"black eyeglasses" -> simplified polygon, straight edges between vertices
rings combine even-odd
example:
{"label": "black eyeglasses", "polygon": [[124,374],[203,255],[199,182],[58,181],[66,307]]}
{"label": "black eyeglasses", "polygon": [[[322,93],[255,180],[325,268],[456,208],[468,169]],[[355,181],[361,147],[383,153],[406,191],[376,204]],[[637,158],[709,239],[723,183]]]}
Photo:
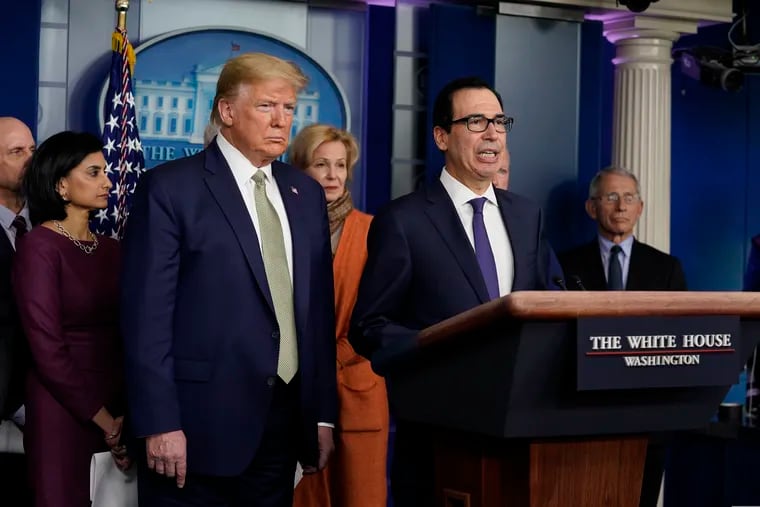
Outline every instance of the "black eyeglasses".
{"label": "black eyeglasses", "polygon": [[501,114],[489,119],[483,115],[475,114],[456,119],[451,121],[451,124],[464,123],[469,131],[477,133],[486,131],[490,123],[493,123],[496,131],[500,133],[510,132],[514,122],[514,118]]}
{"label": "black eyeglasses", "polygon": [[622,196],[615,192],[611,192],[597,197],[592,198],[595,200],[599,200],[605,202],[609,204],[616,204],[621,200],[627,204],[633,204],[639,202],[640,198],[638,194],[625,193]]}

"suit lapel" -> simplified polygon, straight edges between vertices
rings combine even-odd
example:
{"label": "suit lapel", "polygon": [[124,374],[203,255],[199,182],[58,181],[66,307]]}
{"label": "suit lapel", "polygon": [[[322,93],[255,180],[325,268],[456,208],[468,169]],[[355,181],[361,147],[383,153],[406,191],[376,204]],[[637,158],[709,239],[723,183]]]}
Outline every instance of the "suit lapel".
{"label": "suit lapel", "polygon": [[501,216],[507,230],[508,238],[512,251],[514,266],[514,271],[512,289],[524,287],[522,279],[526,273],[521,268],[521,262],[526,259],[529,248],[528,241],[532,236],[531,232],[522,230],[522,225],[524,222],[521,218],[519,213],[512,204],[511,200],[507,192],[499,192],[495,192]]}
{"label": "suit lapel", "polygon": [[588,257],[591,261],[588,272],[581,275],[581,281],[587,290],[607,290],[607,275],[604,274],[604,264],[602,261],[602,253],[599,249],[599,240],[595,239],[585,247],[588,249]]}
{"label": "suit lapel", "polygon": [[607,285],[605,272],[600,249],[598,239],[595,239],[586,245],[582,253],[582,257],[587,257],[588,261],[582,259],[581,265],[587,266],[587,271],[578,273],[568,273],[568,275],[576,275],[580,277],[584,287],[588,290],[607,290]]}
{"label": "suit lapel", "polygon": [[629,264],[628,276],[626,282],[626,290],[643,290],[639,281],[644,279],[644,272],[643,259],[641,259],[641,251],[639,242],[634,239],[631,250],[631,256]]}
{"label": "suit lapel", "polygon": [[436,181],[427,188],[427,197],[429,205],[426,210],[426,214],[450,250],[479,299],[484,303],[490,300],[485,283],[472,246],[465,232],[458,214],[440,181]]}
{"label": "suit lapel", "polygon": [[274,313],[274,308],[262,258],[257,235],[247,208],[240,194],[239,188],[225,159],[224,159],[215,141],[207,148],[205,166],[206,172],[204,180],[211,193],[227,219],[237,239],[257,283],[270,308]]}
{"label": "suit lapel", "polygon": [[0,256],[6,255],[10,257],[16,252],[8,237],[4,230],[0,229]]}
{"label": "suit lapel", "polygon": [[305,212],[296,182],[292,179],[289,171],[295,170],[275,160],[272,164],[273,175],[277,184],[284,204],[291,233],[292,243],[293,275],[294,310],[298,329],[304,329],[306,324],[305,317],[308,313],[310,277],[310,262],[309,255],[311,251],[308,224],[315,222],[305,215]]}

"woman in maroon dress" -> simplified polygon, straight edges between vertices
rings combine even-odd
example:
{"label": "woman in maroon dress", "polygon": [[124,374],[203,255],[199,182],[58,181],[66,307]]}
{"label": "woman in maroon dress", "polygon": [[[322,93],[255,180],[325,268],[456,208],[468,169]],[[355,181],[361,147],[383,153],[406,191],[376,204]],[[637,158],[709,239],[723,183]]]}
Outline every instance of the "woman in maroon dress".
{"label": "woman in maroon dress", "polygon": [[123,409],[123,374],[121,344],[118,329],[118,277],[120,262],[118,243],[114,240],[93,234],[89,227],[90,211],[106,207],[111,184],[108,178],[100,140],[90,134],[63,132],[53,136],[39,146],[24,177],[24,188],[34,228],[18,242],[12,274],[17,305],[33,359],[26,386],[26,421],[24,440],[30,478],[37,507],[89,507],[89,470],[92,453],[111,449],[118,466],[124,468],[129,465],[120,441]]}

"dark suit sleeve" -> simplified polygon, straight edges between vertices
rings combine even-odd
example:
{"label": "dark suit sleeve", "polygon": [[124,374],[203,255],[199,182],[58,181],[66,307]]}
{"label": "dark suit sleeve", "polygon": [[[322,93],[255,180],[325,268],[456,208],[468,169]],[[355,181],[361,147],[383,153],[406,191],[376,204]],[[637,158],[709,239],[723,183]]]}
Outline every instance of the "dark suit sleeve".
{"label": "dark suit sleeve", "polygon": [[19,408],[23,400],[25,378],[25,371],[28,364],[26,345],[19,329],[19,325],[14,317],[15,311],[15,306],[11,300],[10,287],[10,266],[5,280],[7,287],[3,292],[7,289],[6,297],[0,297],[0,419],[10,416]]}
{"label": "dark suit sleeve", "polygon": [[[15,331],[11,321],[11,306],[10,296],[8,299],[0,298],[0,418],[10,411],[8,398],[10,388],[14,346]],[[4,233],[1,229],[0,233]]]}
{"label": "dark suit sleeve", "polygon": [[89,421],[104,404],[105,400],[94,397],[69,352],[69,347],[63,338],[61,307],[61,293],[59,284],[60,262],[55,253],[38,242],[26,240],[19,242],[19,249],[15,256],[12,274],[14,290],[18,309],[34,362],[34,368],[40,380],[57,401],[80,421]]}
{"label": "dark suit sleeve", "polygon": [[11,293],[11,263],[13,248],[9,240],[5,236],[5,231],[0,228],[0,267],[0,418],[12,410],[9,406],[9,397],[12,375],[14,348],[14,342],[17,334],[14,323],[14,312],[13,297]]}
{"label": "dark suit sleeve", "polygon": [[321,324],[316,332],[316,340],[320,361],[318,367],[318,376],[320,399],[318,414],[319,422],[336,424],[338,412],[337,401],[337,388],[335,322],[334,290],[332,254],[327,206],[323,193],[320,192],[321,199],[319,207],[323,215],[321,221],[323,242],[320,246],[320,275],[317,279],[321,286],[315,287],[316,293],[322,296],[319,300],[317,311]]}
{"label": "dark suit sleeve", "polygon": [[8,397],[11,375],[13,344],[12,335],[9,327],[0,323],[0,418],[4,416],[10,409],[6,407]]}
{"label": "dark suit sleeve", "polygon": [[[564,273],[556,254],[548,241],[544,241],[546,245],[546,254],[548,258],[548,264],[546,274],[546,285],[549,290],[566,290],[566,281]],[[565,287],[561,286],[565,283]]]}
{"label": "dark suit sleeve", "polygon": [[173,334],[173,318],[179,269],[179,226],[172,207],[168,189],[163,188],[153,172],[147,172],[141,179],[135,194],[123,245],[122,308],[130,308],[130,312],[122,312],[122,329],[124,337],[126,382],[129,405],[134,431],[137,436],[146,436],[181,429],[180,411],[174,379],[174,362],[172,354]]}
{"label": "dark suit sleeve", "polygon": [[537,209],[537,227],[535,231],[536,243],[536,265],[537,275],[533,286],[527,287],[513,287],[513,290],[557,290],[560,288],[552,279],[563,278],[562,270],[551,246],[545,236],[545,232],[543,220],[543,214],[541,210]]}
{"label": "dark suit sleeve", "polygon": [[414,348],[414,338],[419,331],[406,326],[400,321],[404,305],[409,303],[408,298],[412,277],[412,261],[409,246],[404,232],[392,211],[386,209],[373,219],[368,236],[368,255],[359,288],[357,299],[352,316],[349,334],[349,342],[359,354],[371,360],[376,371],[381,371],[386,360],[406,352]]}
{"label": "dark suit sleeve", "polygon": [[673,267],[671,275],[670,282],[669,290],[678,291],[687,291],[687,284],[685,276],[680,262],[677,258],[673,257]]}
{"label": "dark suit sleeve", "polygon": [[745,274],[743,288],[746,291],[760,291],[760,235],[752,237],[751,248],[748,260],[747,268]]}

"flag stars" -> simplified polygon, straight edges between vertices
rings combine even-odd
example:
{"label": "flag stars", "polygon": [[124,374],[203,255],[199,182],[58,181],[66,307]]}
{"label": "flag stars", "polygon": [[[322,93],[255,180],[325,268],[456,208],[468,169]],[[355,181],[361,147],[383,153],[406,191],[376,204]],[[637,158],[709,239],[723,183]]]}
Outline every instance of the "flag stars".
{"label": "flag stars", "polygon": [[112,130],[116,129],[118,126],[117,119],[114,115],[110,115],[109,121],[106,123],[106,127],[107,127]]}
{"label": "flag stars", "polygon": [[[144,171],[143,147],[139,139],[138,122],[135,113],[137,98],[133,90],[129,73],[123,75],[123,56],[117,52],[114,59],[109,89],[109,94],[106,104],[110,110],[106,112],[103,130],[103,150],[106,160],[105,171],[113,185],[109,193],[108,208],[96,212],[93,216],[93,229],[104,235],[119,239],[119,232],[127,218],[130,201],[136,187],[136,181]],[[128,44],[125,33],[123,43]]]}
{"label": "flag stars", "polygon": [[107,217],[108,212],[107,208],[106,208],[98,210],[95,216],[95,218],[101,225],[104,220],[107,220],[108,216]]}
{"label": "flag stars", "polygon": [[108,137],[106,145],[105,145],[103,149],[107,151],[107,153],[110,157],[111,152],[116,150],[114,140]]}

